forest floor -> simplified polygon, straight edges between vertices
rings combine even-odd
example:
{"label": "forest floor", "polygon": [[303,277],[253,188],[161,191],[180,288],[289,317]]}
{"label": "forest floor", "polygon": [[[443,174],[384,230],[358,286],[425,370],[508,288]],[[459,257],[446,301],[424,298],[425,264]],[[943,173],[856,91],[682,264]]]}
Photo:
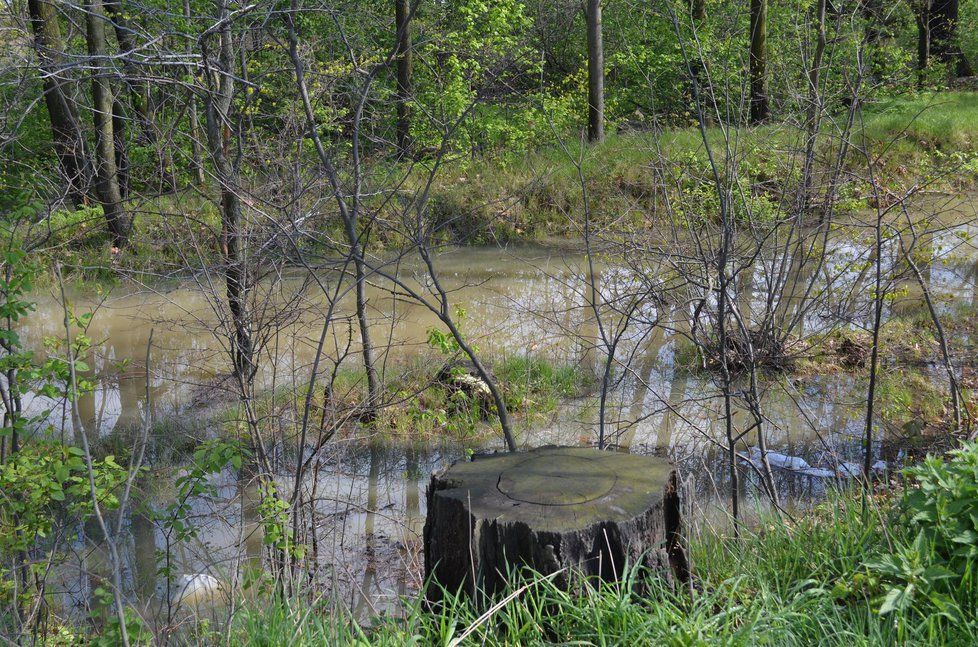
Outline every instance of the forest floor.
{"label": "forest floor", "polygon": [[[445,161],[431,188],[429,214],[439,241],[467,245],[525,242],[579,235],[585,212],[585,195],[596,234],[646,231],[677,216],[666,204],[682,194],[682,210],[706,218],[718,211],[712,193],[712,170],[701,130],[693,126],[659,131],[629,131],[612,134],[600,145],[587,145],[575,139],[520,155],[510,154],[474,159],[467,156]],[[847,176],[834,209],[840,212],[855,212],[904,195],[911,188],[933,192],[967,192],[978,186],[978,92],[922,93],[867,105],[852,131]],[[115,282],[122,273],[133,273],[148,281],[177,277],[215,260],[220,224],[215,200],[194,188],[129,204],[135,222],[130,245],[117,253],[111,250],[98,207],[52,213],[46,242],[37,253],[39,263],[47,260],[45,250],[55,250],[66,272],[83,281]],[[711,152],[725,173],[733,173],[753,197],[749,207],[752,218],[783,216],[785,191],[796,183],[806,134],[795,125],[771,124],[748,130],[709,128],[707,134]],[[822,122],[815,164],[824,171],[833,167],[847,112],[842,110],[836,119]],[[396,222],[399,201],[386,200],[377,210],[381,226],[373,228],[373,251],[380,253],[403,242],[383,221]],[[339,227],[336,216],[325,212],[312,224],[328,233]],[[422,164],[409,174],[403,192],[425,180]],[[872,160],[879,191],[874,191],[866,180],[866,156]],[[309,250],[335,255],[337,250]],[[379,176],[391,177],[389,168]]]}
{"label": "forest floor", "polygon": [[[442,174],[432,188],[431,207],[436,221],[441,222],[448,239],[461,244],[503,242],[581,234],[586,195],[590,213],[599,236],[603,229],[616,232],[647,229],[663,218],[673,218],[663,199],[667,195],[685,211],[700,209],[705,217],[710,211],[713,174],[702,132],[693,126],[659,132],[623,132],[611,135],[601,144],[591,145],[571,139],[562,146],[543,147],[520,158],[485,159]],[[947,92],[892,99],[868,105],[851,129],[847,174],[836,209],[851,212],[875,206],[875,202],[896,199],[915,187],[919,190],[954,193],[972,190],[978,183],[978,92]],[[784,189],[796,185],[807,135],[795,125],[774,123],[749,130],[709,128],[705,136],[721,173],[736,173],[742,187],[752,195],[752,216],[780,214]],[[846,129],[844,109],[834,119],[822,122],[816,153],[816,165],[824,171],[836,164],[840,132]],[[867,180],[867,155],[872,160],[880,197]]]}

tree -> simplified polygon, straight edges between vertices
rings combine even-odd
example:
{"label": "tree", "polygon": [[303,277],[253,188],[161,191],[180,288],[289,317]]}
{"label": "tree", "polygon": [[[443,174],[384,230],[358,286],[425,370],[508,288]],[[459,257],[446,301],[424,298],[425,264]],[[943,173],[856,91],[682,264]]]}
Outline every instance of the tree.
{"label": "tree", "polygon": [[588,67],[588,140],[594,142],[601,142],[604,138],[604,65],[602,33],[601,0],[587,0],[586,12],[587,32]]}
{"label": "tree", "polygon": [[974,71],[961,49],[958,39],[959,5],[958,0],[911,0],[911,6],[915,15],[918,29],[918,42],[917,47],[918,69],[922,72],[929,66],[931,56],[950,67],[952,76],[957,77],[971,76]]}
{"label": "tree", "polygon": [[[215,0],[220,21],[217,27],[206,31],[200,40],[207,86],[204,95],[207,143],[220,190],[221,230],[221,251],[224,263],[227,303],[231,315],[233,328],[232,355],[235,372],[243,392],[251,385],[255,374],[253,345],[247,308],[250,279],[244,257],[245,233],[242,221],[242,203],[238,192],[239,168],[230,154],[233,149],[232,130],[234,99],[235,62],[233,58],[230,11],[226,0]],[[219,41],[217,59],[212,59],[209,50],[209,37],[216,34]]]}
{"label": "tree", "polygon": [[177,187],[174,165],[167,146],[161,144],[151,108],[151,99],[147,82],[139,74],[132,62],[131,55],[137,48],[133,29],[129,22],[127,10],[122,0],[105,0],[105,9],[112,23],[123,61],[124,81],[130,96],[130,100],[139,128],[142,141],[154,150],[157,158],[157,173],[159,177],[159,188],[164,191],[174,192]]}
{"label": "tree", "polygon": [[395,20],[397,51],[397,86],[396,103],[397,109],[396,140],[398,152],[402,155],[406,154],[410,147],[410,109],[409,102],[412,91],[412,76],[413,60],[411,36],[411,25],[412,11],[409,0],[395,0]]}
{"label": "tree", "polygon": [[52,4],[44,0],[28,0],[29,16],[39,60],[40,73],[43,79],[44,98],[50,121],[52,136],[61,173],[65,182],[69,200],[76,206],[82,203],[89,188],[89,168],[85,152],[85,142],[81,132],[78,116],[65,88],[67,81],[63,71],[65,49],[56,10]]}
{"label": "tree", "polygon": [[[327,177],[342,220],[355,275],[356,313],[359,326],[363,364],[367,380],[368,394],[363,416],[365,420],[373,418],[380,400],[380,380],[375,363],[373,346],[367,312],[367,271],[365,252],[367,235],[360,222],[363,190],[363,171],[361,153],[361,129],[364,107],[376,74],[382,68],[376,67],[367,75],[354,98],[356,105],[351,126],[352,169],[353,187],[349,192],[342,186],[337,170],[318,133],[314,110],[305,79],[304,66],[298,51],[298,34],[295,24],[295,16],[298,12],[298,0],[292,0],[290,11],[286,14],[288,30],[289,54],[295,72],[296,84],[301,100],[309,134]],[[391,54],[395,57],[402,49],[399,41]],[[385,66],[392,60],[388,57]]]}
{"label": "tree", "polygon": [[106,50],[105,22],[101,0],[86,0],[86,40],[92,67],[92,109],[95,128],[95,185],[114,248],[124,247],[127,242],[132,223],[124,205],[117,164],[113,121],[114,107],[113,93],[108,75],[109,61]]}
{"label": "tree", "polygon": [[749,81],[750,87],[750,105],[749,118],[751,123],[756,124],[766,121],[770,115],[770,109],[768,100],[766,67],[767,61],[766,43],[767,27],[767,0],[751,0],[750,11]]}

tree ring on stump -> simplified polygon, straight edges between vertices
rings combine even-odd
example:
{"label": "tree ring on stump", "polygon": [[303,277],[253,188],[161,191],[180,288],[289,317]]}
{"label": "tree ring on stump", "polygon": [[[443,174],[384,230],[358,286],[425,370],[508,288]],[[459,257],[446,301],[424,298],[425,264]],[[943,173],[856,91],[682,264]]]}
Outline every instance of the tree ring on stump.
{"label": "tree ring on stump", "polygon": [[683,498],[676,469],[662,458],[601,451],[588,448],[547,446],[525,452],[477,456],[471,461],[461,461],[433,475],[427,493],[428,513],[424,529],[425,574],[434,581],[426,591],[429,601],[440,599],[441,589],[492,594],[504,588],[509,574],[525,566],[543,575],[554,575],[556,584],[564,587],[579,575],[607,581],[622,579],[626,565],[642,565],[670,580],[687,580],[689,572],[681,542]]}
{"label": "tree ring on stump", "polygon": [[593,501],[609,494],[616,486],[617,476],[602,467],[602,462],[590,456],[566,456],[560,461],[555,461],[547,454],[531,453],[510,468],[501,472],[497,485],[498,490],[507,497],[518,502],[550,506],[577,505]]}

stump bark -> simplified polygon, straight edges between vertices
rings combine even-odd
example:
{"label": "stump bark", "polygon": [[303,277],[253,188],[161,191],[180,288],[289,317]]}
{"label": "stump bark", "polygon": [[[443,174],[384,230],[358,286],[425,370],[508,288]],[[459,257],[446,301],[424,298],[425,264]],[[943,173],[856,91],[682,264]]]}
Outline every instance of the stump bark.
{"label": "stump bark", "polygon": [[498,454],[455,463],[444,471],[433,473],[427,492],[427,517],[423,536],[426,576],[435,581],[428,588],[428,601],[437,601],[442,594],[439,585],[449,591],[482,592],[492,595],[504,587],[508,573],[527,566],[544,575],[555,574],[555,582],[564,588],[577,577],[619,580],[626,565],[642,564],[667,579],[685,581],[689,575],[687,559],[680,541],[682,531],[681,496],[677,471],[664,459],[579,448],[548,446],[522,453]]}

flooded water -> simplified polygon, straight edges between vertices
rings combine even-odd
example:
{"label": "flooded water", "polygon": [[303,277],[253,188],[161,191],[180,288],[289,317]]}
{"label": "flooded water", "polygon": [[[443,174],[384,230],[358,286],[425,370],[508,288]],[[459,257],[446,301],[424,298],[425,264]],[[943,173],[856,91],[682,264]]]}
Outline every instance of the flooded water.
{"label": "flooded water", "polygon": [[[234,400],[234,389],[224,381],[229,366],[227,334],[216,306],[222,296],[199,279],[165,287],[121,287],[104,296],[80,290],[69,296],[77,312],[95,311],[87,336],[94,341],[88,359],[97,387],[77,404],[83,429],[74,429],[60,403],[34,399],[31,408],[50,408],[61,427],[100,442],[138,426],[149,412],[163,446],[174,429],[205,438],[213,435],[212,417]],[[316,491],[319,578],[361,617],[396,608],[397,597],[411,594],[420,586],[420,533],[425,514],[424,490],[431,471],[465,456],[468,450],[490,451],[503,448],[498,439],[473,447],[448,441],[420,443],[407,438],[392,444],[340,441],[325,447],[305,488]],[[571,244],[445,249],[435,263],[454,304],[464,308],[463,328],[487,358],[532,354],[595,373],[603,364],[599,333],[585,284],[587,257]],[[624,335],[606,415],[608,444],[622,451],[662,454],[673,459],[693,478],[700,511],[721,508],[730,486],[719,391],[710,374],[688,371],[677,358],[689,336],[689,303],[644,304],[639,324]],[[208,573],[222,582],[232,582],[261,557],[260,523],[251,482],[230,468],[212,477],[214,493],[189,500],[198,535],[177,543],[158,516],[172,501],[174,473],[182,467],[165,461],[152,465],[145,489],[151,493],[132,515],[120,543],[126,558],[125,581],[150,616],[167,616],[168,579],[159,575],[163,554],[169,574]],[[774,467],[779,489],[787,505],[802,505],[821,496],[851,464],[861,462],[865,392],[855,376],[840,373],[801,381],[778,375],[762,385],[767,447],[785,458]],[[276,313],[276,333],[262,340],[259,381],[264,388],[298,387],[307,380],[329,300],[321,287],[334,285],[326,274],[316,283],[297,273],[273,288],[289,307]],[[834,238],[813,283],[827,294],[817,309],[796,308],[788,317],[801,333],[816,338],[845,315],[852,327],[866,320],[871,289],[865,240]],[[943,313],[966,304],[978,308],[976,229],[968,204],[955,203],[955,225],[928,237],[923,276]],[[431,351],[425,340],[437,317],[377,277],[367,292],[374,340],[384,340],[380,362],[394,366]],[[595,444],[598,436],[598,399],[590,395],[563,403],[549,420],[518,424],[523,446]],[[65,579],[65,605],[84,609],[104,572],[105,558],[87,527],[77,545],[80,558]],[[666,269],[597,255],[595,276],[611,291]],[[38,346],[46,336],[62,337],[60,304],[43,293],[25,337]],[[350,295],[337,301],[338,334],[327,340],[327,357],[349,346],[353,366],[356,360]],[[765,271],[741,276],[737,303],[746,318],[765,307]],[[891,288],[887,317],[920,310],[920,289],[910,280]],[[891,468],[901,463],[901,430],[881,426],[877,454]],[[396,270],[422,292],[431,283],[418,263],[403,262]],[[741,497],[763,506],[754,474],[744,468]],[[151,329],[154,337],[149,372],[143,362]],[[896,263],[900,252],[892,245],[886,263]],[[283,467],[282,482],[290,489],[288,468]],[[792,280],[806,284],[812,277],[795,275]],[[283,449],[282,466],[290,465],[288,450]],[[742,446],[749,453],[752,436]]]}

